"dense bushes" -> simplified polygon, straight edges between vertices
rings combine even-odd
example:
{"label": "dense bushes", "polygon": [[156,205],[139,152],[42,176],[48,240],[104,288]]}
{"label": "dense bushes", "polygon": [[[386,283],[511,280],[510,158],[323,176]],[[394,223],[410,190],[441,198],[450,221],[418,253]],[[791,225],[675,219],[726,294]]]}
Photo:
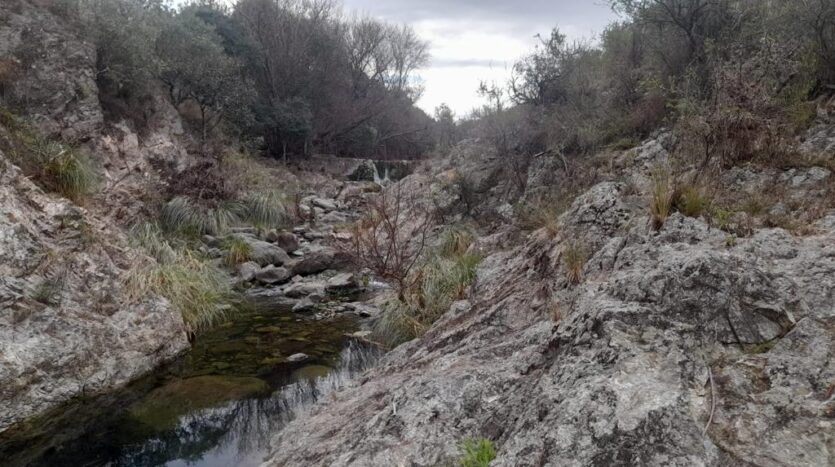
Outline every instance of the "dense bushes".
{"label": "dense bushes", "polygon": [[[626,147],[662,126],[673,127],[676,138],[675,155],[690,163],[705,167],[716,164],[726,166],[749,162],[773,164],[792,163],[788,145],[797,131],[807,127],[815,115],[812,98],[835,91],[835,0],[789,0],[780,2],[745,0],[611,0],[612,7],[621,14],[622,21],[610,24],[596,44],[569,41],[556,29],[514,67],[513,78],[505,89],[495,86],[481,88],[489,102],[474,115],[476,136],[483,135],[505,159],[510,172],[526,176],[526,160],[543,151],[578,159],[608,147]],[[515,106],[508,109],[503,95]]]}
{"label": "dense bushes", "polygon": [[427,46],[409,27],[389,25],[370,18],[344,16],[340,8],[329,0],[240,0],[229,6],[213,0],[194,0],[174,9],[162,0],[83,0],[56,11],[82,24],[97,46],[97,77],[107,111],[143,124],[143,102],[162,83],[172,101],[193,123],[203,142],[221,125],[254,141],[260,141],[274,157],[307,154],[314,150],[344,154],[404,156],[420,155],[431,146],[430,117],[412,105],[421,92],[411,75],[428,61]]}

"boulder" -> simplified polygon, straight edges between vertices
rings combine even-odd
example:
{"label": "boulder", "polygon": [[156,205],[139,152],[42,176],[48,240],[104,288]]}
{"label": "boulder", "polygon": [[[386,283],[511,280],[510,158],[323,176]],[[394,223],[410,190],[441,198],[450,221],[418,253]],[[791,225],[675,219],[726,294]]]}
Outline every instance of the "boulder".
{"label": "boulder", "polygon": [[327,212],[331,211],[335,211],[338,207],[335,200],[315,197],[310,200],[312,205],[321,209]]}
{"label": "boulder", "polygon": [[250,261],[237,265],[237,272],[243,282],[250,282],[255,279],[257,273],[261,272],[261,267],[257,263]]}
{"label": "boulder", "polygon": [[334,264],[335,252],[330,249],[323,249],[323,250],[311,253],[298,260],[290,266],[292,275],[299,275],[303,276],[315,274],[322,272],[330,268]]}
{"label": "boulder", "polygon": [[328,294],[335,295],[342,295],[354,292],[358,289],[358,283],[354,274],[350,273],[340,273],[329,279],[326,284],[325,290]]}
{"label": "boulder", "polygon": [[298,238],[294,234],[287,232],[282,231],[277,234],[273,242],[288,253],[293,253],[297,251],[300,247]]}
{"label": "boulder", "polygon": [[284,290],[284,294],[288,297],[295,298],[299,298],[311,295],[312,294],[317,294],[324,295],[325,283],[321,281],[313,280],[305,280],[303,281],[299,281],[288,285]]}
{"label": "boulder", "polygon": [[309,359],[310,358],[307,354],[301,353],[296,353],[287,358],[287,361],[292,363],[296,363],[305,361]]}
{"label": "boulder", "polygon": [[276,285],[285,282],[290,279],[291,275],[289,271],[286,268],[269,265],[262,269],[255,274],[255,279],[260,283],[267,285]]}
{"label": "boulder", "polygon": [[292,311],[295,313],[304,313],[311,312],[316,310],[316,304],[309,298],[304,298],[300,300],[293,306]]}
{"label": "boulder", "polygon": [[260,240],[250,235],[237,234],[236,238],[244,240],[249,246],[251,250],[250,256],[250,260],[255,262],[262,266],[266,266],[270,265],[281,266],[287,264],[290,259],[286,252],[280,247],[268,242]]}

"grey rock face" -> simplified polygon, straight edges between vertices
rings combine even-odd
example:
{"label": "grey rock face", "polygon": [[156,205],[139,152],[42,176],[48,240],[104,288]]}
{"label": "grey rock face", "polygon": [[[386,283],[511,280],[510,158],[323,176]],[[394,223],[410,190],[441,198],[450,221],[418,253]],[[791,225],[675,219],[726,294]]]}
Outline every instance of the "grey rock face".
{"label": "grey rock face", "polygon": [[[459,302],[421,338],[398,347],[353,386],[336,393],[276,435],[267,465],[443,465],[457,459],[459,441],[468,435],[493,439],[499,457],[490,465],[652,465],[656,466],[729,465],[832,465],[835,364],[835,235],[832,231],[797,239],[778,229],[763,231],[728,248],[723,234],[694,219],[672,216],[658,233],[650,231],[646,214],[628,208],[617,184],[606,183],[593,188],[563,216],[565,231],[555,240],[533,235],[523,247],[486,257],[478,271],[475,289],[469,300]],[[561,265],[564,244],[578,238],[591,246],[581,285],[568,283]],[[552,307],[560,308],[560,322],[551,321]]]}
{"label": "grey rock face", "polygon": [[188,346],[183,320],[165,300],[152,296],[133,297],[125,286],[131,265],[150,260],[131,250],[124,235],[65,200],[46,195],[0,154],[0,311],[0,404],[0,432],[17,422],[78,396],[94,394],[123,385],[174,357]]}

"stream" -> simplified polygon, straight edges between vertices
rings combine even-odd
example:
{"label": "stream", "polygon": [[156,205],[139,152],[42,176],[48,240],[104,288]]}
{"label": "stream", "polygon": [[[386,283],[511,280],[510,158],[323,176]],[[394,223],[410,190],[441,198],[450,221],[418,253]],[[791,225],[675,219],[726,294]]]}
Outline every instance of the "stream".
{"label": "stream", "polygon": [[[123,389],[105,395],[81,399],[9,430],[0,437],[0,464],[18,466],[257,466],[268,452],[270,436],[322,395],[338,387],[373,363],[379,355],[376,351],[360,345],[345,335],[358,329],[357,317],[345,315],[317,321],[292,313],[289,309],[261,310],[250,307],[240,309],[230,321],[198,337],[192,348],[176,361]],[[289,356],[304,352],[309,358],[296,362],[288,361]]]}

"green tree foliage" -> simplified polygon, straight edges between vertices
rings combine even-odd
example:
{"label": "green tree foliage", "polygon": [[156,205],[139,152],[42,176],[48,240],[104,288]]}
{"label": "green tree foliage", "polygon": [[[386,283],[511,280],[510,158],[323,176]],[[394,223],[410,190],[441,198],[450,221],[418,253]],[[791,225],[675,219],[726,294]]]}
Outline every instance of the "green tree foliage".
{"label": "green tree foliage", "polygon": [[201,140],[205,143],[209,132],[217,128],[223,117],[239,123],[247,122],[249,108],[252,98],[239,61],[225,52],[221,38],[210,24],[204,21],[190,8],[174,16],[162,30],[156,41],[156,51],[160,64],[158,76],[167,88],[172,102],[177,106],[189,101],[197,105],[200,115]]}
{"label": "green tree foliage", "polygon": [[409,157],[419,155],[431,148],[431,118],[413,105],[423,89],[413,75],[428,62],[427,46],[410,27],[392,25],[367,17],[346,17],[336,3],[329,0],[241,0],[232,3],[215,0],[193,0],[174,8],[167,0],[79,0],[67,20],[80,21],[96,43],[98,55],[98,77],[104,106],[118,116],[143,125],[149,99],[161,82],[183,114],[195,121],[204,144],[220,127],[262,143],[275,158],[306,154],[315,151],[352,155]]}

